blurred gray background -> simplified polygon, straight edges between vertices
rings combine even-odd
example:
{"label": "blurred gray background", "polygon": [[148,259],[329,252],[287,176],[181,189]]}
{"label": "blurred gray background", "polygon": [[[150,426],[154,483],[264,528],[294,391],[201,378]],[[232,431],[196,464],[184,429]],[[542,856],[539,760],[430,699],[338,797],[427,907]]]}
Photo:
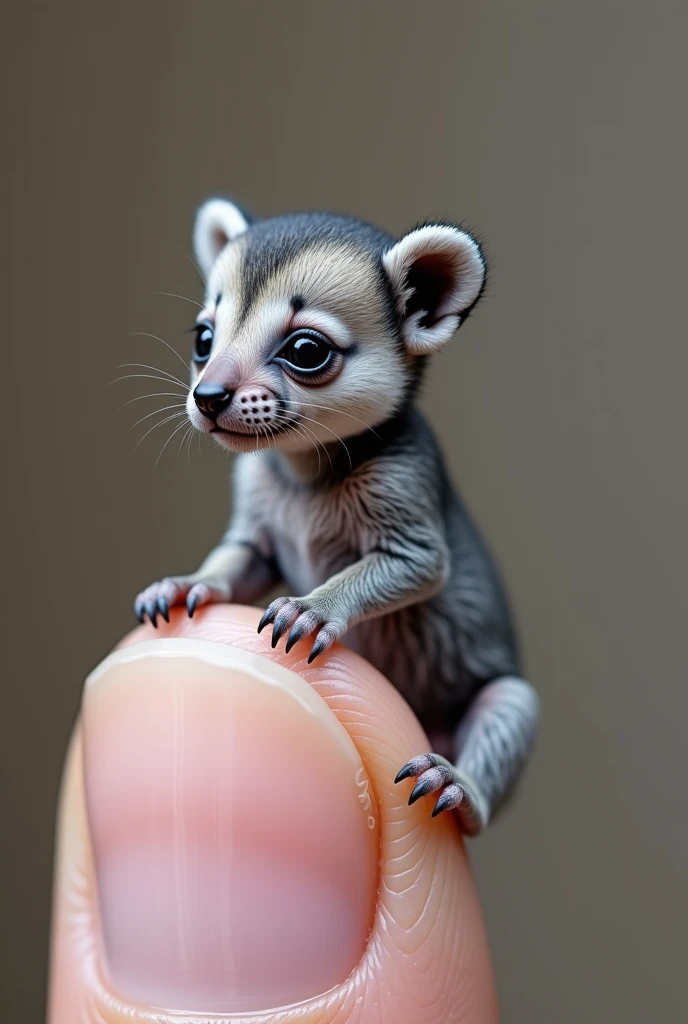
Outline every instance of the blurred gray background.
{"label": "blurred gray background", "polygon": [[229,192],[260,215],[311,207],[355,213],[397,232],[430,215],[464,219],[484,237],[492,266],[490,289],[475,315],[433,367],[422,400],[444,443],[451,469],[499,559],[520,624],[528,673],[541,692],[544,714],[540,743],[518,802],[471,850],[488,924],[505,1022],[685,1021],[688,830],[686,822],[686,397],[686,238],[688,9],[684,3],[495,1],[491,3],[119,2],[12,3],[2,14],[3,136],[4,501],[3,670],[0,751],[2,770],[0,997],[5,1021],[40,1021],[43,1011],[54,810],[61,764],[85,674],[132,624],[131,601],[139,587],[166,573],[192,569],[222,528],[228,512],[227,461],[209,448],[178,456],[174,439],[153,471],[168,428],[157,429],[131,454],[148,422],[128,430],[155,399],[116,409],[135,395],[169,389],[147,379],[108,385],[126,360],[182,369],[162,344],[131,333],[149,330],[186,352],[194,306],[155,291],[200,296],[200,284],[187,255],[194,207],[210,193]]}

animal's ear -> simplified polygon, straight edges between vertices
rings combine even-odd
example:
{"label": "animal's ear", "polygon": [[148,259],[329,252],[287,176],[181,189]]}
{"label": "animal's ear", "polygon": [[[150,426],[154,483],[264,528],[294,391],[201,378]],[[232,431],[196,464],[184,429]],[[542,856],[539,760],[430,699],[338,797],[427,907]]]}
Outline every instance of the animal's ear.
{"label": "animal's ear", "polygon": [[484,257],[478,244],[470,235],[454,226],[445,224],[428,224],[412,231],[403,237],[383,255],[383,265],[391,282],[402,318],[402,336],[408,350],[415,355],[431,354],[447,342],[479,297],[484,284],[486,271]]}
{"label": "animal's ear", "polygon": [[193,233],[193,242],[196,259],[205,278],[207,278],[219,254],[226,244],[247,230],[252,220],[249,215],[236,204],[225,198],[214,198],[205,202],[197,212]]}

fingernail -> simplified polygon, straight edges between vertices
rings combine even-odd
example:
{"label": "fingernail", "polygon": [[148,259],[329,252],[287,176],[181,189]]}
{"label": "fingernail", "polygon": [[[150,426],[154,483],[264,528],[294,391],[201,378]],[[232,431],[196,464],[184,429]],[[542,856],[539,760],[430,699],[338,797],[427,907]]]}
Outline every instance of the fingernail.
{"label": "fingernail", "polygon": [[88,678],[83,701],[84,763],[87,808],[95,861],[106,972],[122,998],[170,1010],[225,1013],[268,1010],[316,996],[344,981],[363,955],[374,914],[378,855],[377,812],[369,794],[364,769],[353,742],[322,699],[300,676],[265,658],[216,643],[163,638],[117,650]]}

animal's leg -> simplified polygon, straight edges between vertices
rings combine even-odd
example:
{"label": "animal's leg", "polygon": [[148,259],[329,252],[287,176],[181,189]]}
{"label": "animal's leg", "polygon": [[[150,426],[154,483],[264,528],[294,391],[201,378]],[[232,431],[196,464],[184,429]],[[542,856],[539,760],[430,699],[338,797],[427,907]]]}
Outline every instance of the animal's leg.
{"label": "animal's leg", "polygon": [[191,575],[171,577],[152,584],[137,596],[134,608],[140,623],[148,616],[151,622],[156,628],[158,613],[169,623],[169,608],[185,604],[190,617],[197,607],[208,604],[234,601],[238,603],[251,603],[261,597],[277,580],[276,568],[271,558],[264,555],[253,544],[225,542],[210,552],[199,569]]}
{"label": "animal's leg", "polygon": [[504,677],[484,686],[476,696],[459,726],[456,736],[457,762],[453,765],[439,754],[424,754],[414,758],[401,769],[395,781],[415,776],[418,780],[409,798],[409,804],[425,795],[441,791],[432,814],[436,815],[445,810],[454,810],[464,831],[471,836],[483,830],[515,783],[524,765],[533,742],[537,725],[539,702],[534,690],[528,683],[515,677]]}

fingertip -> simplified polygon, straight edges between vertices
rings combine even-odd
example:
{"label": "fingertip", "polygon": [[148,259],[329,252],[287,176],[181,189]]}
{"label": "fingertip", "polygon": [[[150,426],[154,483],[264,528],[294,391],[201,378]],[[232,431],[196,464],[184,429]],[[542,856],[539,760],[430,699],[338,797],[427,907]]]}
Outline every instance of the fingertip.
{"label": "fingertip", "polygon": [[[213,646],[227,644],[283,666],[296,668],[329,707],[353,741],[365,769],[355,779],[358,806],[373,823],[378,871],[375,914],[364,951],[345,982],[298,1006],[305,1024],[328,1017],[346,1024],[380,1024],[391,1019],[397,1024],[436,1024],[443,1019],[461,1024],[496,1024],[498,1016],[493,977],[483,923],[459,829],[452,814],[433,817],[427,804],[406,807],[406,791],[394,784],[403,780],[410,757],[429,744],[411,711],[391,685],[357,655],[343,647],[306,672],[299,651],[273,650],[266,637],[257,637],[258,610],[213,604],[195,621],[175,613],[163,639],[147,623],[122,641],[127,648],[146,639],[162,645],[176,640],[213,640]],[[199,1024],[208,1014],[185,1010],[182,1004],[169,1013],[145,1002],[129,1004],[107,986],[107,971],[84,969],[85,950],[99,950],[101,939],[95,931],[88,942],[76,941],[71,909],[78,901],[72,887],[88,870],[79,859],[92,840],[65,843],[73,818],[61,810],[61,861],[56,902],[58,917],[52,980],[53,1006],[63,1006],[49,1018],[55,1024],[90,1018],[83,1007],[94,1008],[103,1024],[127,1019],[138,1024],[153,1017],[163,1024],[183,1014],[190,1024]],[[135,723],[144,712],[155,724],[141,732],[142,742],[160,736],[161,700],[169,699],[168,711],[182,713],[170,743],[159,748],[186,752],[191,766],[215,751],[231,750],[247,730],[226,728],[216,714],[209,713],[197,746],[188,731],[196,715],[175,686],[161,687],[162,698],[149,699],[132,688],[132,702],[102,716],[102,722],[111,731],[109,743],[94,741],[90,746],[106,759],[114,741],[130,744]],[[271,799],[258,799],[249,786],[245,793],[252,822],[269,822],[274,808],[290,804],[280,797],[276,802],[274,778]],[[138,757],[129,766],[133,798],[117,802],[121,813],[132,811],[142,777],[148,786],[153,776]],[[309,835],[316,844],[328,840],[322,817],[309,808]],[[116,825],[107,795],[95,803],[110,829]],[[226,773],[213,768],[213,786],[200,786],[198,793],[225,785]],[[186,832],[200,805],[195,799],[184,805]],[[100,771],[107,785],[123,785],[122,772]],[[264,1012],[262,1024],[279,1024],[284,1011]],[[292,758],[289,774],[290,793],[299,794],[299,784],[290,777],[300,759]],[[97,929],[98,911],[80,917]],[[75,1002],[63,998],[66,984],[78,993]],[[296,895],[292,915],[299,921],[303,910]],[[93,770],[85,765],[87,786],[95,786]],[[225,995],[219,1011],[226,1014],[233,1008]],[[318,759],[319,771],[325,772],[330,754]],[[99,888],[88,881],[86,903]],[[71,782],[84,778],[80,760]],[[218,916],[218,903],[208,902],[208,913]],[[288,818],[283,827],[288,836],[296,819]],[[245,765],[230,778],[247,778]],[[217,806],[231,806],[235,791]],[[169,772],[162,772],[159,780],[169,787]],[[226,885],[234,885],[235,875],[225,873]],[[218,690],[227,694],[226,673]],[[395,778],[392,773],[397,764],[405,765]],[[177,895],[195,891],[176,887]],[[277,774],[285,785],[284,767]],[[244,872],[235,892],[241,893]],[[176,930],[180,940],[189,932]]]}
{"label": "fingertip", "polygon": [[[318,996],[345,981],[363,955],[374,914],[379,846],[376,820],[360,800],[357,780],[365,778],[365,768],[353,742],[326,703],[302,677],[278,664],[226,645],[197,640],[163,639],[115,651],[90,677],[83,702],[84,758],[88,815],[95,860],[107,968],[119,991],[137,1003],[217,1013],[260,1011]],[[285,766],[290,766],[289,799],[274,800],[275,784]],[[186,968],[180,967],[180,929],[189,953]],[[181,901],[177,875],[183,860],[185,882]]]}

